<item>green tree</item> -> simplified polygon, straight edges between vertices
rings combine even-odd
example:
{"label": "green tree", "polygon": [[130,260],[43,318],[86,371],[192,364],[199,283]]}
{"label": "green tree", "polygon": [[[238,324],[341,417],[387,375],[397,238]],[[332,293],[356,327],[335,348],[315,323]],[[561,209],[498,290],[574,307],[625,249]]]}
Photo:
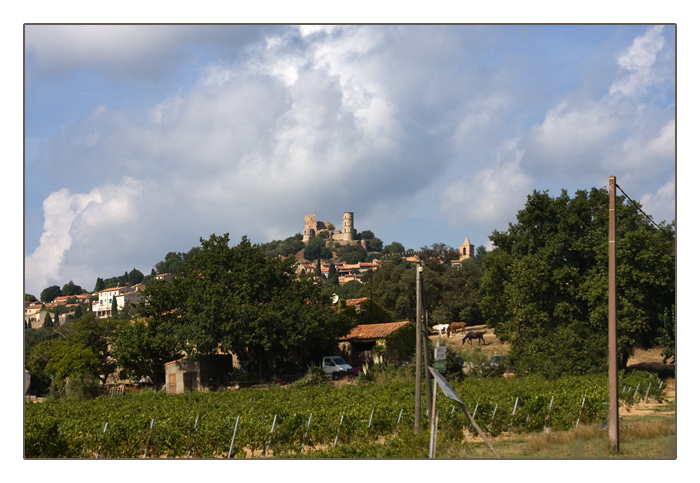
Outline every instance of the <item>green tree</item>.
{"label": "green tree", "polygon": [[257,245],[252,245],[245,236],[239,245],[230,248],[228,234],[221,236],[212,235],[208,240],[201,239],[201,251],[181,267],[180,274],[172,283],[151,285],[144,290],[145,301],[139,304],[139,313],[147,319],[147,323],[156,322],[162,330],[170,331],[177,340],[178,349],[193,357],[219,350],[236,354],[240,362],[261,375],[284,364],[294,364],[300,370],[304,361],[316,360],[325,352],[333,348],[337,337],[347,334],[352,321],[334,311],[327,297],[323,297],[318,283],[307,277],[295,278],[294,259],[267,258],[263,249]]}
{"label": "green tree", "polygon": [[101,291],[105,289],[105,282],[103,278],[97,277],[95,285],[93,292],[97,292]]}
{"label": "green tree", "polygon": [[486,247],[483,245],[479,245],[476,249],[474,260],[479,268],[483,268],[483,259],[487,253]]}
{"label": "green tree", "polygon": [[42,328],[47,329],[49,329],[54,327],[54,323],[53,321],[51,312],[46,312],[46,313],[43,324],[42,323]]}
{"label": "green tree", "polygon": [[[525,208],[517,214],[517,224],[510,224],[507,232],[495,231],[490,238],[496,248],[483,257],[485,275],[482,281],[482,297],[480,307],[497,336],[511,344],[510,363],[518,371],[540,372],[550,377],[603,370],[606,366],[608,230],[608,194],[606,190],[593,188],[590,193],[578,190],[573,199],[563,190],[561,196],[552,199],[547,192],[534,192],[528,198]],[[617,202],[618,230],[618,351],[622,368],[636,345],[648,348],[657,336],[664,310],[672,306],[675,296],[675,231],[672,225],[656,229],[632,206],[625,204],[620,197]]]}
{"label": "green tree", "polygon": [[382,249],[382,254],[385,255],[389,255],[405,253],[406,250],[402,244],[398,242],[392,242],[390,245],[386,246]]}
{"label": "green tree", "polygon": [[54,338],[40,342],[30,351],[27,363],[27,368],[36,380],[40,393],[50,389],[53,390],[62,388],[67,379],[90,377],[95,376],[99,371],[99,361],[91,349],[80,343],[74,342],[59,338]]}
{"label": "green tree", "polygon": [[355,264],[360,262],[364,262],[367,256],[366,250],[360,245],[345,245],[340,248],[338,252],[338,258],[346,263],[351,264]]}
{"label": "green tree", "polygon": [[117,302],[116,295],[114,295],[111,301],[110,314],[113,318],[117,316],[119,312],[118,310],[118,306]]}
{"label": "green tree", "polygon": [[176,339],[166,327],[161,327],[157,319],[150,319],[148,324],[143,320],[136,320],[132,322],[123,322],[118,325],[111,339],[111,354],[120,368],[126,372],[127,376],[135,380],[147,375],[155,385],[162,385],[165,381],[164,364],[180,357]]}
{"label": "green tree", "polygon": [[332,258],[332,253],[329,248],[327,248],[325,239],[319,236],[315,236],[310,239],[304,249],[304,258],[310,261],[320,259],[326,260]]}
{"label": "green tree", "polygon": [[383,243],[381,239],[377,238],[366,239],[367,247],[367,251],[370,252],[381,252],[383,249]]}
{"label": "green tree", "polygon": [[40,300],[45,303],[49,303],[53,301],[57,297],[61,296],[61,289],[58,285],[53,285],[46,288],[42,291],[40,296]]}
{"label": "green tree", "polygon": [[420,258],[426,261],[431,261],[434,263],[450,263],[450,261],[459,259],[460,254],[458,250],[443,243],[433,243],[430,247],[426,246],[420,248],[423,253]]}
{"label": "green tree", "polygon": [[339,279],[335,266],[335,264],[331,262],[329,268],[328,279],[328,283],[332,285],[339,286]]}
{"label": "green tree", "polygon": [[77,295],[81,294],[85,292],[79,285],[76,285],[72,280],[63,286],[61,293],[62,296],[66,296]]}
{"label": "green tree", "polygon": [[91,311],[71,321],[66,327],[62,328],[60,332],[68,342],[86,347],[90,349],[96,357],[97,361],[96,371],[91,375],[99,379],[104,383],[109,375],[116,369],[116,365],[112,356],[110,346],[110,342],[118,325],[117,321],[113,318],[97,318]]}
{"label": "green tree", "polygon": [[37,300],[35,296],[34,295],[25,293],[24,300],[26,302],[36,302]]}
{"label": "green tree", "polygon": [[135,268],[134,268],[128,273],[128,277],[127,280],[130,285],[134,285],[138,284],[142,282],[144,277],[144,274]]}

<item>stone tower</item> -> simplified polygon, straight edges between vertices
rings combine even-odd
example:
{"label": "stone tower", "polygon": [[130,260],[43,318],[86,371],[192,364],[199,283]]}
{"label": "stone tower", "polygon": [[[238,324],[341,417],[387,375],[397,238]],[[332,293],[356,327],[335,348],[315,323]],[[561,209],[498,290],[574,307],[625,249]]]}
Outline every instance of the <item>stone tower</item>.
{"label": "stone tower", "polygon": [[344,212],[342,220],[342,240],[347,241],[351,241],[356,239],[356,231],[354,228],[354,216],[353,212]]}
{"label": "stone tower", "polygon": [[460,261],[474,257],[474,245],[470,244],[468,237],[465,237],[464,243],[459,247],[460,253]]}

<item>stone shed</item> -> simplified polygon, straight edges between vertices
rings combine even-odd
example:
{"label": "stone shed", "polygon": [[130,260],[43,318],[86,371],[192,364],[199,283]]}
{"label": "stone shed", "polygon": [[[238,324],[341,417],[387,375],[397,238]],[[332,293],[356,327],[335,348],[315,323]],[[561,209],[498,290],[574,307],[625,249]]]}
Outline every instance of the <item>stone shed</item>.
{"label": "stone shed", "polygon": [[232,355],[218,354],[200,356],[196,359],[183,358],[169,362],[165,364],[166,385],[166,392],[172,394],[177,394],[196,391],[206,387],[215,387],[224,383],[225,377],[233,370],[233,360]]}
{"label": "stone shed", "polygon": [[346,336],[339,338],[340,348],[350,354],[350,365],[359,365],[371,359],[372,353],[372,349],[380,339],[387,341],[387,356],[391,359],[398,359],[397,348],[392,342],[392,336],[405,326],[409,325],[409,321],[396,322],[373,324],[362,324],[355,326]]}

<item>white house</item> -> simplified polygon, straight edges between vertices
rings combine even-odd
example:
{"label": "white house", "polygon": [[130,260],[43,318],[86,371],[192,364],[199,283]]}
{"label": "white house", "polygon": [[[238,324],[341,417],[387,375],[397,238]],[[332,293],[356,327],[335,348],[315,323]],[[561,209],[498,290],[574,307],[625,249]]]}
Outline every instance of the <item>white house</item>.
{"label": "white house", "polygon": [[99,318],[103,318],[115,315],[111,313],[113,301],[116,300],[118,310],[123,310],[126,305],[132,303],[137,303],[140,297],[140,293],[145,288],[145,284],[137,284],[133,286],[126,286],[109,288],[98,292],[98,300],[92,304],[92,312]]}

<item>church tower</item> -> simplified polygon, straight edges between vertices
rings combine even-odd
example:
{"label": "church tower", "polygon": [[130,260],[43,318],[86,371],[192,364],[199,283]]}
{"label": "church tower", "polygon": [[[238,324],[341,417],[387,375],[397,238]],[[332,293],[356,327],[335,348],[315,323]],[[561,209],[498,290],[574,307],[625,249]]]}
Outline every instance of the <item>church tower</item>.
{"label": "church tower", "polygon": [[468,237],[465,237],[464,243],[459,247],[460,253],[460,261],[471,258],[474,258],[474,245],[470,244]]}

